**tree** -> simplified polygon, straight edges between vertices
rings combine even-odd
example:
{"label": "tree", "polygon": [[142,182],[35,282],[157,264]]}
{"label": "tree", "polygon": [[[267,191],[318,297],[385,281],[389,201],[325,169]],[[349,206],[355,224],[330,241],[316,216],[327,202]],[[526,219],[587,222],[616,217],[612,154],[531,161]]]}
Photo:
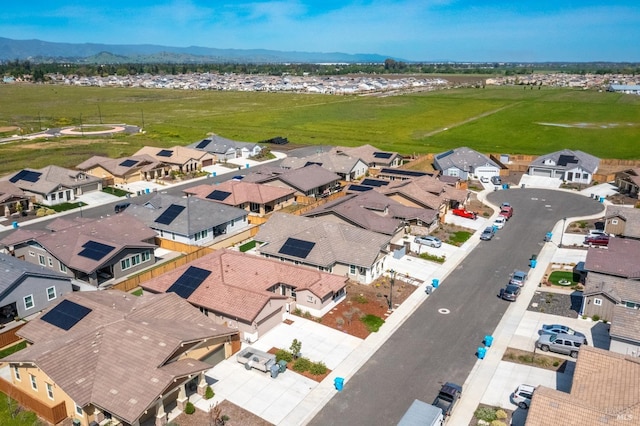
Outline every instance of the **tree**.
{"label": "tree", "polygon": [[297,340],[298,339],[294,339],[290,347],[290,351],[293,355],[296,360],[301,354],[300,352],[301,348],[302,342]]}

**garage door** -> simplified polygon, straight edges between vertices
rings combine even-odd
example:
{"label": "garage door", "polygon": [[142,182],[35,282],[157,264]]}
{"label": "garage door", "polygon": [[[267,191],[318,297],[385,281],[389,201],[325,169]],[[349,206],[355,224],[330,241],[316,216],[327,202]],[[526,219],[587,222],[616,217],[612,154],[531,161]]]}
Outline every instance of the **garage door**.
{"label": "garage door", "polygon": [[549,177],[549,179],[552,175],[552,170],[546,169],[533,169],[533,175],[536,176]]}
{"label": "garage door", "polygon": [[213,164],[213,159],[206,159],[208,160],[203,160],[202,165],[203,167],[212,166]]}
{"label": "garage door", "polygon": [[214,366],[216,365],[225,359],[225,356],[224,345],[221,345],[220,347],[216,349],[211,353],[203,358],[201,361],[211,365]]}

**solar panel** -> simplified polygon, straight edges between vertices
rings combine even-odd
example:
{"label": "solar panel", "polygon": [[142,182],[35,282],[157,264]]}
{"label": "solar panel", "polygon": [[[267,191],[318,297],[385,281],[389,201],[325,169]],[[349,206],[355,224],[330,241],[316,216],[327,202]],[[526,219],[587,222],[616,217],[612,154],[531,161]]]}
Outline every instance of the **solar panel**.
{"label": "solar panel", "polygon": [[436,159],[441,159],[446,157],[454,153],[454,150],[450,150],[436,156]]}
{"label": "solar panel", "polygon": [[162,150],[156,154],[159,156],[164,157],[171,157],[173,153],[173,151],[171,150]]}
{"label": "solar panel", "polygon": [[205,139],[198,143],[196,146],[197,149],[201,149],[205,148],[208,144],[212,142],[210,139]]}
{"label": "solar panel", "polygon": [[41,317],[42,320],[63,330],[68,330],[76,324],[92,311],[91,309],[68,300],[64,300],[57,305]]}
{"label": "solar panel", "polygon": [[167,292],[173,292],[186,300],[211,273],[211,271],[191,266],[168,288]]}
{"label": "solar panel", "polygon": [[179,205],[175,204],[171,204],[155,221],[157,223],[168,225],[172,223],[175,219],[186,207]]}
{"label": "solar panel", "polygon": [[317,243],[297,239],[293,238],[288,238],[284,245],[280,248],[279,253],[295,257],[302,258],[306,258],[315,245]]}
{"label": "solar panel", "polygon": [[25,170],[21,170],[20,172],[11,178],[10,179],[11,183],[15,183],[21,180],[27,181],[32,183],[37,182],[42,174],[43,173],[33,171]]}
{"label": "solar panel", "polygon": [[208,199],[215,200],[220,201],[224,200],[231,195],[231,193],[225,191],[215,190],[205,197]]}
{"label": "solar panel", "polygon": [[381,169],[380,173],[387,174],[392,174],[406,176],[416,176],[416,177],[428,175],[424,172],[400,169],[396,169],[384,168],[382,169]]}
{"label": "solar panel", "polygon": [[356,185],[350,185],[347,190],[347,191],[362,192],[368,191],[374,189],[370,186]]}
{"label": "solar panel", "polygon": [[82,245],[83,249],[78,255],[97,261],[103,258],[108,254],[115,249],[115,247],[105,244],[100,243],[95,241],[89,241]]}
{"label": "solar panel", "polygon": [[118,165],[125,167],[131,167],[138,163],[138,161],[129,159],[123,161]]}
{"label": "solar panel", "polygon": [[365,178],[361,183],[361,185],[371,186],[374,187],[378,187],[385,186],[389,184],[389,181],[372,179]]}
{"label": "solar panel", "polygon": [[389,159],[393,155],[392,153],[384,152],[374,152],[374,158]]}
{"label": "solar panel", "polygon": [[561,155],[559,156],[558,165],[561,166],[566,166],[571,163],[578,163],[578,159],[575,156],[571,155]]}

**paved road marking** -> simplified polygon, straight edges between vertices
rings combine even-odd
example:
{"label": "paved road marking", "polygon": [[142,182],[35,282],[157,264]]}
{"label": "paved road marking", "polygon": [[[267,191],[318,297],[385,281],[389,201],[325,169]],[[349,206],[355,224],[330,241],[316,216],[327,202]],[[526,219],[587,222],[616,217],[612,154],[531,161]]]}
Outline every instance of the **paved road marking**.
{"label": "paved road marking", "polygon": [[449,310],[445,308],[441,308],[437,311],[441,314],[446,315],[450,313],[450,310]]}

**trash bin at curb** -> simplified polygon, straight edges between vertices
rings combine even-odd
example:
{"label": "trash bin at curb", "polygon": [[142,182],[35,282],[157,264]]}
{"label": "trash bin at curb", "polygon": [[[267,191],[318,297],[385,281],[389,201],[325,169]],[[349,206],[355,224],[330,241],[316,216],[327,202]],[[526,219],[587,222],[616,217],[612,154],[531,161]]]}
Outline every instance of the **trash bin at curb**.
{"label": "trash bin at curb", "polygon": [[493,342],[493,336],[489,335],[486,335],[484,338],[484,343],[486,346],[487,347],[491,347]]}
{"label": "trash bin at curb", "polygon": [[269,368],[270,372],[271,378],[277,378],[278,374],[279,374],[280,368],[278,364],[274,364]]}
{"label": "trash bin at curb", "polygon": [[478,359],[484,359],[484,358],[486,354],[486,348],[484,347],[478,347],[477,352]]}
{"label": "trash bin at curb", "polygon": [[336,377],[334,380],[334,385],[337,391],[342,391],[344,384],[344,378],[340,377]]}
{"label": "trash bin at curb", "polygon": [[433,290],[433,286],[431,285],[427,285],[425,289],[426,294],[429,295],[431,294]]}
{"label": "trash bin at curb", "polygon": [[432,279],[432,283],[431,285],[433,288],[434,289],[438,288],[439,284],[439,279],[434,279],[436,278]]}
{"label": "trash bin at curb", "polygon": [[286,371],[287,367],[287,361],[283,360],[279,360],[277,365],[279,366],[279,371],[280,373],[284,373]]}

